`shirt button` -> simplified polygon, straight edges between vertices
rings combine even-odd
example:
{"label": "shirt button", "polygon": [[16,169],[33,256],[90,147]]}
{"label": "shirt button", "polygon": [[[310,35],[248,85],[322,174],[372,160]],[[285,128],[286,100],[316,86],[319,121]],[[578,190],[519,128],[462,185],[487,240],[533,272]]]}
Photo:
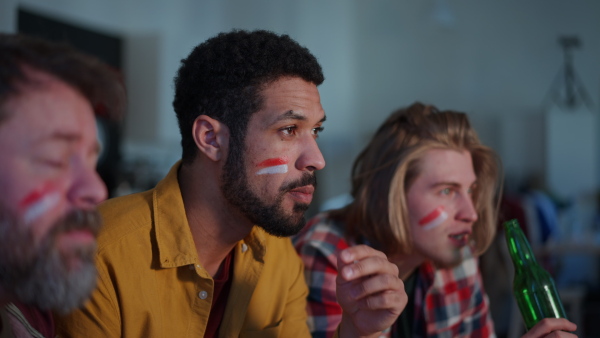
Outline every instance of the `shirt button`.
{"label": "shirt button", "polygon": [[199,298],[204,300],[205,299],[208,297],[208,293],[205,291],[201,291],[201,293],[200,291],[198,295],[199,297]]}
{"label": "shirt button", "polygon": [[248,249],[248,248],[247,244],[243,243],[242,246],[242,252],[246,252]]}

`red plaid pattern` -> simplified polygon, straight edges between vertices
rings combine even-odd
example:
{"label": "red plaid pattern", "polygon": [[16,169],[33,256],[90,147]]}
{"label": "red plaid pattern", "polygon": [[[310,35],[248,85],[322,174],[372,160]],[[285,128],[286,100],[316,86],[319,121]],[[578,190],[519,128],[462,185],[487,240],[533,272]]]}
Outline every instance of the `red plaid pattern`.
{"label": "red plaid pattern", "polygon": [[[464,260],[461,265],[452,269],[435,269],[431,263],[424,263],[419,269],[414,295],[415,306],[413,328],[413,337],[495,337],[493,324],[489,310],[489,302],[483,287],[477,259],[472,256],[470,248],[463,249]],[[334,222],[327,218],[327,213],[322,213],[311,219],[301,233],[293,238],[294,245],[305,265],[305,277],[309,288],[308,305],[308,325],[314,338],[332,337],[341,319],[342,310],[336,300],[335,281],[337,274],[336,253],[351,245],[344,237],[343,225]],[[390,337],[391,328],[384,332],[383,337]]]}

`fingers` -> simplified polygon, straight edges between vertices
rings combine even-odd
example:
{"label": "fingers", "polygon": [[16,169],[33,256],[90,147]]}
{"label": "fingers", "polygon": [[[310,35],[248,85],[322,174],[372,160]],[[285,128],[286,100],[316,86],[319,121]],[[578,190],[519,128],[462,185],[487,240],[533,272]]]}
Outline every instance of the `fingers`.
{"label": "fingers", "polygon": [[353,261],[362,259],[368,257],[373,256],[377,256],[381,257],[386,258],[386,256],[383,252],[374,249],[366,245],[358,245],[351,247],[347,248],[339,253],[339,257],[345,264],[352,263]]}
{"label": "fingers", "polygon": [[577,329],[577,325],[563,318],[545,318],[528,331],[522,338],[529,338],[546,337],[550,338],[555,337],[575,337],[577,336],[566,331],[574,331]]}
{"label": "fingers", "polygon": [[408,301],[403,282],[398,276],[398,269],[396,265],[388,261],[385,254],[366,245],[359,245],[341,251],[338,255],[338,275],[336,279],[336,294],[338,302],[342,307],[343,311],[341,331],[357,333],[361,337],[379,332],[391,326],[405,307]]}
{"label": "fingers", "polygon": [[389,290],[375,294],[368,294],[357,301],[356,306],[357,310],[371,310],[369,311],[389,309],[391,314],[397,316],[402,312],[408,301],[407,296],[403,289],[394,291]]}
{"label": "fingers", "polygon": [[[359,300],[367,296],[376,294],[388,290],[395,290],[404,291],[404,286],[401,280],[397,276],[389,274],[378,274],[365,279],[353,282],[348,285],[349,294],[354,300]],[[378,305],[379,304],[385,303],[385,300],[377,300]],[[385,306],[379,306],[379,308],[385,308]],[[368,307],[367,303],[364,307]]]}
{"label": "fingers", "polygon": [[348,248],[342,251],[338,255],[338,270],[340,275],[344,281],[350,281],[355,280],[372,275],[383,274],[389,274],[394,276],[398,276],[398,269],[396,265],[389,262],[385,254],[366,245],[359,245],[357,246]]}
{"label": "fingers", "polygon": [[545,338],[576,338],[578,337],[574,334],[568,332],[562,331],[554,331],[548,335],[542,336]]}

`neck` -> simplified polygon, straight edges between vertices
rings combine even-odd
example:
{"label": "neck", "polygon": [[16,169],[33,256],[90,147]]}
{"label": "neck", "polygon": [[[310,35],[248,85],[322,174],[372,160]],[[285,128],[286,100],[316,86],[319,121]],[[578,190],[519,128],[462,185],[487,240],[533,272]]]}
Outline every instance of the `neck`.
{"label": "neck", "polygon": [[254,225],[228,203],[223,197],[219,183],[218,171],[211,168],[200,168],[199,164],[195,163],[190,165],[182,165],[179,172],[178,178],[187,218],[200,262],[211,276],[215,276],[225,258],[238,242],[247,236]]}

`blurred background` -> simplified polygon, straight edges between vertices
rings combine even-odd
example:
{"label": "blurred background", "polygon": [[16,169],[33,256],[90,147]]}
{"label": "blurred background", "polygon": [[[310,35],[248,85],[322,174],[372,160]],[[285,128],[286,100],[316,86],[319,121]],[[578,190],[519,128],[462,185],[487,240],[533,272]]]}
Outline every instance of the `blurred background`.
{"label": "blurred background", "polygon": [[[600,180],[600,51],[600,0],[534,0],[526,1],[422,0],[418,1],[386,0],[275,1],[255,0],[0,0],[0,32],[23,32],[69,42],[84,51],[99,56],[121,73],[128,89],[129,107],[122,123],[112,123],[98,115],[98,125],[104,150],[98,167],[113,196],[150,189],[180,157],[179,132],[171,104],[173,97],[172,81],[181,59],[187,56],[193,47],[217,33],[235,28],[271,30],[287,34],[312,51],[322,65],[326,79],[319,89],[328,119],[319,142],[328,166],[319,173],[319,190],[308,215],[343,204],[349,189],[349,175],[352,161],[387,115],[397,108],[419,101],[468,113],[483,142],[498,151],[506,170],[501,219],[519,218],[542,262],[554,275],[570,317],[580,325],[579,336],[600,337],[600,328],[594,327],[592,320],[600,317],[598,275],[600,248],[599,186]],[[481,263],[499,337],[518,336],[522,325],[510,299],[511,268],[501,233]]]}

